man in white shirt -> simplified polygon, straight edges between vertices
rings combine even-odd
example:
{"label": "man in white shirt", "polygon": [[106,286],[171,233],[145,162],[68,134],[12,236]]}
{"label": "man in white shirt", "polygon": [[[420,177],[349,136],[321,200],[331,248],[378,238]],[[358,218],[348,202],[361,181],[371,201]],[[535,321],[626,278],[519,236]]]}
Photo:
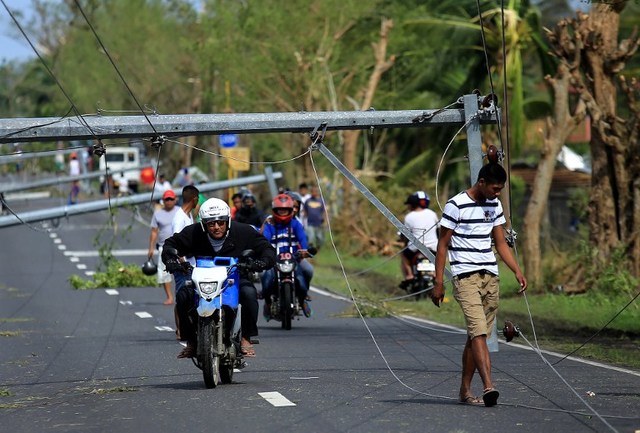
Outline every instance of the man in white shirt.
{"label": "man in white shirt", "polygon": [[[182,231],[186,227],[194,223],[192,212],[198,204],[199,191],[194,185],[187,185],[182,190],[182,205],[177,211],[172,222],[172,231],[174,234]],[[176,293],[184,284],[190,276],[182,273],[174,273],[175,287]],[[195,258],[191,257],[186,258],[192,264],[190,265],[195,266]]]}
{"label": "man in white shirt", "polygon": [[[173,190],[169,189],[163,193],[163,207],[155,211],[150,224],[151,229],[148,253],[148,258],[151,259],[156,250],[161,257],[164,241],[173,234],[172,227],[173,219],[178,209],[175,205],[176,201],[176,195]],[[158,260],[157,280],[158,284],[162,284],[165,290],[166,296],[165,305],[173,305],[174,301],[174,297],[171,288],[172,276],[166,270],[163,261]]]}
{"label": "man in white shirt", "polygon": [[[413,235],[435,254],[438,242],[438,230],[439,219],[435,212],[428,208],[430,201],[428,194],[423,191],[417,191],[409,196],[405,202],[410,212],[405,217],[404,222],[405,226],[411,230]],[[412,262],[419,249],[405,238],[402,238],[407,242],[407,246],[402,253],[401,258],[401,266],[405,281],[413,280]]]}

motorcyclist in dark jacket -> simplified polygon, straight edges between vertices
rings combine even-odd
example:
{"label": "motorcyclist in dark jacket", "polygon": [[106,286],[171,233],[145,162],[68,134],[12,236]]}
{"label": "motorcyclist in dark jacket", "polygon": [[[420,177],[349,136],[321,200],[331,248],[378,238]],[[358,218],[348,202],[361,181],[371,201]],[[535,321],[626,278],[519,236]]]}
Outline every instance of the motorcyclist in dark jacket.
{"label": "motorcyclist in dark jacket", "polygon": [[[168,272],[188,272],[188,266],[180,262],[178,257],[188,256],[229,257],[240,257],[244,251],[250,249],[254,251],[254,258],[250,262],[250,271],[260,271],[273,267],[276,259],[276,252],[267,239],[248,224],[230,221],[230,207],[222,200],[213,198],[203,202],[199,212],[200,221],[187,227],[165,240],[162,257]],[[244,356],[253,357],[255,353],[249,338],[258,335],[257,323],[258,311],[257,290],[247,275],[243,274],[240,279],[239,301],[242,306],[241,315],[242,337],[241,348]],[[183,341],[187,340],[187,347],[177,356],[181,358],[192,357],[196,355],[196,320],[190,320],[189,315],[194,313],[194,290],[183,286],[176,294],[176,304],[179,318],[180,336]],[[177,254],[172,254],[172,250],[176,250]]]}

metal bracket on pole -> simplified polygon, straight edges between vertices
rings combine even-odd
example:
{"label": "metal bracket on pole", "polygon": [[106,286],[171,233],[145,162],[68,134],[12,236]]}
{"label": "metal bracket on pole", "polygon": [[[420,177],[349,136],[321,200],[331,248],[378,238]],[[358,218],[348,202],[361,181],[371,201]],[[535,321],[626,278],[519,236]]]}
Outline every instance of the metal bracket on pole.
{"label": "metal bracket on pole", "polygon": [[[321,140],[317,140],[313,144],[329,161],[332,165],[346,177],[363,195],[368,200],[412,243],[417,247],[419,251],[429,258],[435,263],[435,258],[432,252],[417,238],[413,235],[412,231],[405,226],[376,196],[368,190],[368,188],[353,175],[331,151],[326,148]],[[445,274],[447,278],[452,278],[451,271],[445,268]],[[324,131],[326,131],[326,124],[323,123],[324,127]],[[317,135],[317,128],[313,130]]]}

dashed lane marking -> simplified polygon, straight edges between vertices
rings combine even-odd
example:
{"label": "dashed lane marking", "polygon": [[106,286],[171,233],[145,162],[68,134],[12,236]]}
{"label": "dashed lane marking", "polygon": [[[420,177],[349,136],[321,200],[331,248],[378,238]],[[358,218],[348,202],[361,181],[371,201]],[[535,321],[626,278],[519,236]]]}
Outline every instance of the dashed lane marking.
{"label": "dashed lane marking", "polygon": [[122,305],[132,305],[132,301],[128,300],[121,300],[118,302]]}
{"label": "dashed lane marking", "polygon": [[72,257],[74,256],[70,257],[69,256],[69,260],[73,263],[75,263],[79,262],[80,259],[77,257]]}
{"label": "dashed lane marking", "polygon": [[140,312],[135,312],[135,315],[139,317],[140,318],[151,318],[153,317],[150,313],[142,311]]}
{"label": "dashed lane marking", "polygon": [[159,331],[168,332],[175,332],[175,330],[169,326],[155,326],[155,329]]}
{"label": "dashed lane marking", "polygon": [[58,244],[58,249],[61,250],[66,250],[66,246],[61,244],[59,246]]}
{"label": "dashed lane marking", "polygon": [[292,402],[278,392],[263,392],[258,394],[268,402],[274,406],[279,407],[296,406],[296,404]]}
{"label": "dashed lane marking", "polygon": [[119,291],[115,289],[105,289],[105,293],[106,293],[111,296],[114,296],[119,295]]}
{"label": "dashed lane marking", "polygon": [[56,238],[52,241],[56,244],[61,244],[62,242],[63,241],[59,238]]}
{"label": "dashed lane marking", "polygon": [[83,270],[87,269],[87,266],[88,265],[79,263],[76,265],[79,270]]}
{"label": "dashed lane marking", "polygon": [[95,271],[85,271],[85,275],[90,277],[94,275],[95,275]]}

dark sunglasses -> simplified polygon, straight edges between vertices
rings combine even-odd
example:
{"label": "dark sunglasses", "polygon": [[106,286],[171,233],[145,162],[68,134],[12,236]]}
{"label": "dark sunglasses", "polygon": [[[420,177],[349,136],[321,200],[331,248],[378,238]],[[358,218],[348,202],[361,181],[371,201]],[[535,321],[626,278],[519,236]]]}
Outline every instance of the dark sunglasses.
{"label": "dark sunglasses", "polygon": [[175,199],[176,198],[172,198],[168,197],[169,198],[166,198],[162,201],[174,201]]}
{"label": "dark sunglasses", "polygon": [[210,220],[212,221],[207,221],[205,224],[210,227],[218,226],[221,227],[227,224],[227,220]]}

